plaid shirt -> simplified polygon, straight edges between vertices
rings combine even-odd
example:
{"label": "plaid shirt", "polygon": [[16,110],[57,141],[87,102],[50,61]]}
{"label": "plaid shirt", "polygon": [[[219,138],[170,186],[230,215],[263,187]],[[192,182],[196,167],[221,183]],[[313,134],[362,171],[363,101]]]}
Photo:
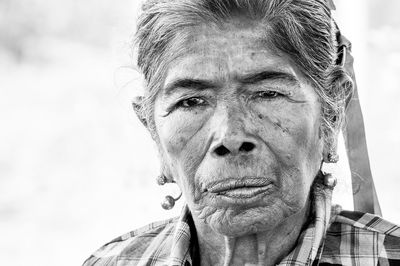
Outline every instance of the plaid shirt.
{"label": "plaid shirt", "polygon": [[[366,266],[373,265],[400,265],[400,228],[375,215],[357,212],[343,211],[337,206],[331,207],[331,191],[322,185],[316,185],[313,190],[313,213],[307,227],[300,235],[295,248],[278,264],[279,266],[326,265]],[[117,266],[140,265],[199,265],[199,258],[196,235],[192,218],[187,207],[185,207],[180,217],[160,222],[156,222],[117,238],[102,247],[86,260],[82,266]]]}

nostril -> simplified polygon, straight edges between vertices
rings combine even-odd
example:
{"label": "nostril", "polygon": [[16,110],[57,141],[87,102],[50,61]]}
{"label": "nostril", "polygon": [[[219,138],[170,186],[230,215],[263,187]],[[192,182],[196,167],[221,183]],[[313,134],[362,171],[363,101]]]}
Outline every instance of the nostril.
{"label": "nostril", "polygon": [[243,142],[239,149],[240,152],[248,152],[252,151],[255,147],[255,145],[253,143],[249,142]]}
{"label": "nostril", "polygon": [[224,146],[222,145],[218,147],[213,151],[219,156],[223,156],[231,152]]}

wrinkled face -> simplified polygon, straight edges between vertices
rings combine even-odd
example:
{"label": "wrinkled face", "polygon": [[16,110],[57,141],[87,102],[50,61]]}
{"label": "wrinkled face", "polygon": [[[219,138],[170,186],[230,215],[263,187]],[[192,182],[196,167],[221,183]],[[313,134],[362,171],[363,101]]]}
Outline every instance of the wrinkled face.
{"label": "wrinkled face", "polygon": [[289,57],[273,51],[266,43],[260,28],[231,25],[221,29],[205,26],[193,29],[184,51],[169,66],[162,89],[155,99],[154,119],[164,164],[183,192],[194,218],[205,223],[217,232],[232,236],[252,233],[279,225],[288,217],[305,210],[311,185],[318,171],[322,158],[323,142],[320,135],[321,105],[313,88]]}

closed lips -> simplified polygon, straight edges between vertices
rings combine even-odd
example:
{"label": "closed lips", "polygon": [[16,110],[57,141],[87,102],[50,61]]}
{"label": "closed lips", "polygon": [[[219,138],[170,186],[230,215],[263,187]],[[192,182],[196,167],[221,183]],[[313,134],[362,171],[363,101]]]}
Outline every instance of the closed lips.
{"label": "closed lips", "polygon": [[245,178],[232,178],[223,180],[216,182],[213,183],[206,186],[206,191],[210,192],[211,193],[222,193],[226,191],[234,190],[239,189],[244,189],[249,188],[247,189],[256,188],[262,188],[270,185],[273,183],[267,178],[260,178],[249,177]]}

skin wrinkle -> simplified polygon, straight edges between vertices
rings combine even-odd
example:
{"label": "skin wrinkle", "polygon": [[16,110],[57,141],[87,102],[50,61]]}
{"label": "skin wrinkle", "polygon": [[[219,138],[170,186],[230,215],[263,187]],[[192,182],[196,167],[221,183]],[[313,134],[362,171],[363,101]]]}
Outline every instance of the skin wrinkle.
{"label": "skin wrinkle", "polygon": [[[334,138],[329,135],[338,130],[342,121],[340,117],[343,113],[342,102],[346,96],[351,94],[352,85],[343,90],[336,90],[338,80],[343,79],[352,84],[351,79],[342,67],[336,66],[330,63],[336,61],[336,42],[333,37],[335,33],[332,27],[331,14],[324,0],[311,5],[306,1],[266,1],[260,0],[231,2],[232,6],[223,6],[227,3],[204,0],[193,2],[172,2],[166,3],[159,1],[143,4],[144,15],[140,16],[137,36],[137,43],[139,50],[138,64],[148,80],[152,80],[165,76],[163,71],[149,75],[169,57],[176,54],[171,52],[170,48],[176,51],[183,47],[175,44],[187,33],[186,29],[205,22],[209,25],[218,26],[224,25],[224,21],[232,22],[237,15],[250,17],[246,21],[260,21],[264,26],[264,39],[273,39],[266,45],[272,48],[277,47],[286,52],[298,53],[303,56],[295,56],[296,63],[302,66],[303,71],[318,89],[316,90],[324,103],[322,109],[324,113],[323,121],[324,127],[323,133],[326,144],[334,144]],[[158,92],[157,82],[151,82],[148,89],[153,93]],[[338,123],[332,124],[332,116],[339,116]],[[152,103],[144,107],[152,114]],[[237,24],[246,25],[242,21]],[[327,93],[335,89],[335,93]],[[171,48],[171,43],[176,45]],[[305,30],[300,32],[300,28]]]}
{"label": "skin wrinkle", "polygon": [[[261,256],[258,256],[258,264],[256,265],[264,265],[264,264],[266,257],[266,247],[267,247],[266,243],[263,238],[262,238],[255,234],[254,236],[257,238],[257,243],[259,244],[255,247],[257,250],[259,255],[261,252]],[[235,238],[229,237],[225,237],[224,236],[226,245],[225,246],[226,250],[225,251],[225,258],[229,258],[231,257],[226,255],[228,254],[232,254],[234,250],[233,250],[235,245],[237,241]],[[296,230],[292,230],[287,231],[282,237],[285,238],[290,238],[292,234],[295,234]],[[250,231],[252,231],[256,232],[257,230],[257,224],[256,224],[249,226],[256,229],[250,229]],[[225,260],[225,264],[223,265],[228,265],[227,262],[231,261],[229,260]],[[227,243],[226,239],[227,241],[228,238],[231,242]],[[295,244],[294,242],[293,245]],[[241,265],[243,264],[238,264]]]}
{"label": "skin wrinkle", "polygon": [[[267,121],[269,123],[274,125],[285,133],[290,133],[289,129],[287,128],[283,128],[281,124],[281,122],[273,122],[271,118],[268,116],[264,116],[260,114],[259,113],[258,118],[263,119],[263,122]],[[279,159],[279,154],[274,151],[276,150],[270,147],[270,143],[273,143],[273,141],[267,142],[269,141],[265,141],[264,138],[261,138],[261,139],[264,143],[274,155],[275,157]],[[262,127],[267,131],[265,123],[258,123],[254,122],[253,124],[257,124],[258,125],[253,128],[259,128],[260,126]],[[281,162],[284,163],[284,161]],[[254,120],[256,120],[255,118]]]}
{"label": "skin wrinkle", "polygon": [[[229,209],[225,210],[222,210],[220,211],[224,213],[222,214],[221,212],[217,217],[216,219],[227,219],[227,223],[226,224],[229,224],[230,222],[230,218],[228,219],[226,215],[224,215]],[[289,209],[293,208],[290,206],[290,202],[284,202],[284,206],[285,204]],[[257,228],[257,224],[253,224],[251,227]],[[252,217],[251,210],[249,210],[249,217]],[[207,223],[217,223],[215,222],[210,222],[209,218],[207,221]],[[206,210],[209,211],[213,209],[209,208]],[[267,208],[269,207],[265,207],[266,212],[267,210]],[[215,209],[213,213],[217,212],[216,211]],[[247,212],[242,213],[245,215],[246,213]],[[250,231],[253,231],[253,229],[250,229]],[[291,185],[292,187],[296,185]],[[291,211],[287,212],[290,213]],[[254,231],[256,231],[255,228]],[[279,198],[278,196],[277,198]],[[230,225],[226,225],[228,226]]]}
{"label": "skin wrinkle", "polygon": [[[188,142],[189,141],[183,140],[185,138],[181,137],[180,137],[182,132],[180,131],[187,127],[185,126],[178,129],[178,131],[172,136],[174,136],[171,140],[172,144],[164,148],[169,152],[166,154],[173,153],[175,152],[167,148],[169,147],[172,148],[172,147],[181,146],[177,143],[181,143],[185,145],[182,148],[184,151],[186,146]],[[183,154],[182,157],[189,156],[189,158],[194,158],[192,159],[187,161],[188,166],[189,165],[193,165],[193,169],[195,169],[198,164],[196,161],[196,158],[192,156],[192,154],[188,148],[188,152]],[[201,130],[206,124],[202,123],[197,131],[193,131],[193,135],[189,136],[189,140],[195,137]],[[205,145],[204,148],[203,156],[200,156],[199,161],[204,155],[207,152],[209,145]],[[188,173],[190,174],[195,172],[195,170],[193,170]],[[179,139],[177,142],[175,138]],[[207,143],[209,144],[212,142],[210,141]],[[189,124],[191,123],[188,120]],[[183,175],[179,175],[177,176],[181,176]],[[191,191],[192,193],[195,191]],[[201,145],[201,143],[198,144]]]}
{"label": "skin wrinkle", "polygon": [[[233,250],[224,249],[233,253],[232,264],[259,263],[257,239],[264,239],[265,243],[274,243],[281,246],[281,250],[276,250],[268,244],[264,256],[267,260],[267,265],[272,263],[282,255],[278,253],[292,247],[292,240],[301,229],[293,229],[292,223],[302,223],[302,218],[307,211],[308,192],[312,182],[312,177],[320,165],[311,170],[306,161],[309,157],[302,155],[307,151],[303,146],[313,138],[316,131],[309,129],[317,124],[314,120],[319,120],[319,105],[300,95],[314,93],[313,99],[318,97],[311,87],[303,87],[301,91],[293,93],[289,98],[308,102],[309,111],[302,104],[288,100],[289,96],[274,100],[255,100],[245,101],[242,95],[258,90],[258,87],[241,87],[235,82],[235,77],[265,65],[275,66],[292,71],[299,77],[300,73],[283,57],[276,57],[267,50],[260,49],[257,45],[257,30],[244,29],[240,31],[215,32],[206,28],[195,33],[208,38],[198,38],[199,43],[187,44],[194,50],[199,47],[197,54],[185,54],[172,63],[166,78],[166,84],[176,76],[188,75],[192,78],[205,77],[224,85],[210,92],[214,99],[211,104],[190,110],[176,109],[164,117],[157,114],[164,114],[163,94],[158,95],[155,104],[155,122],[163,153],[167,153],[166,162],[177,180],[192,212],[199,238],[200,254],[207,256],[214,247],[224,245],[226,237],[232,237],[237,241]],[[266,196],[251,204],[227,204],[221,201],[221,197],[202,191],[207,183],[226,177],[233,178],[237,176],[264,176],[272,179],[273,185]],[[212,156],[212,147],[227,140],[246,140],[256,143],[255,151],[246,155],[229,155],[223,158]],[[294,234],[287,238],[278,238],[279,232],[287,236],[288,229],[281,223],[290,224]],[[224,261],[216,254],[215,258],[203,258],[213,264]],[[258,53],[258,56],[246,57],[247,53]],[[254,249],[247,249],[242,245],[251,244]],[[316,147],[312,146],[307,147],[312,150],[314,155]],[[248,36],[237,41],[237,36]],[[243,54],[231,52],[241,50]],[[209,238],[208,245],[203,241]],[[262,114],[263,120],[257,115]]]}
{"label": "skin wrinkle", "polygon": [[[285,164],[286,164],[285,160],[280,160],[280,156],[279,155],[281,151],[274,151],[276,150],[270,147],[270,143],[274,143],[272,141],[270,142],[267,141],[262,138],[263,143],[268,147],[269,147],[269,149],[279,161],[280,163]],[[267,116],[264,117],[264,121],[265,120],[271,124],[278,126]],[[260,125],[265,129],[263,130],[267,130],[266,128],[266,124],[264,124]],[[290,154],[289,157],[287,154],[287,159],[290,159],[291,158]],[[288,131],[287,129],[286,133],[290,133],[289,129]],[[287,160],[289,161],[291,160]]]}

